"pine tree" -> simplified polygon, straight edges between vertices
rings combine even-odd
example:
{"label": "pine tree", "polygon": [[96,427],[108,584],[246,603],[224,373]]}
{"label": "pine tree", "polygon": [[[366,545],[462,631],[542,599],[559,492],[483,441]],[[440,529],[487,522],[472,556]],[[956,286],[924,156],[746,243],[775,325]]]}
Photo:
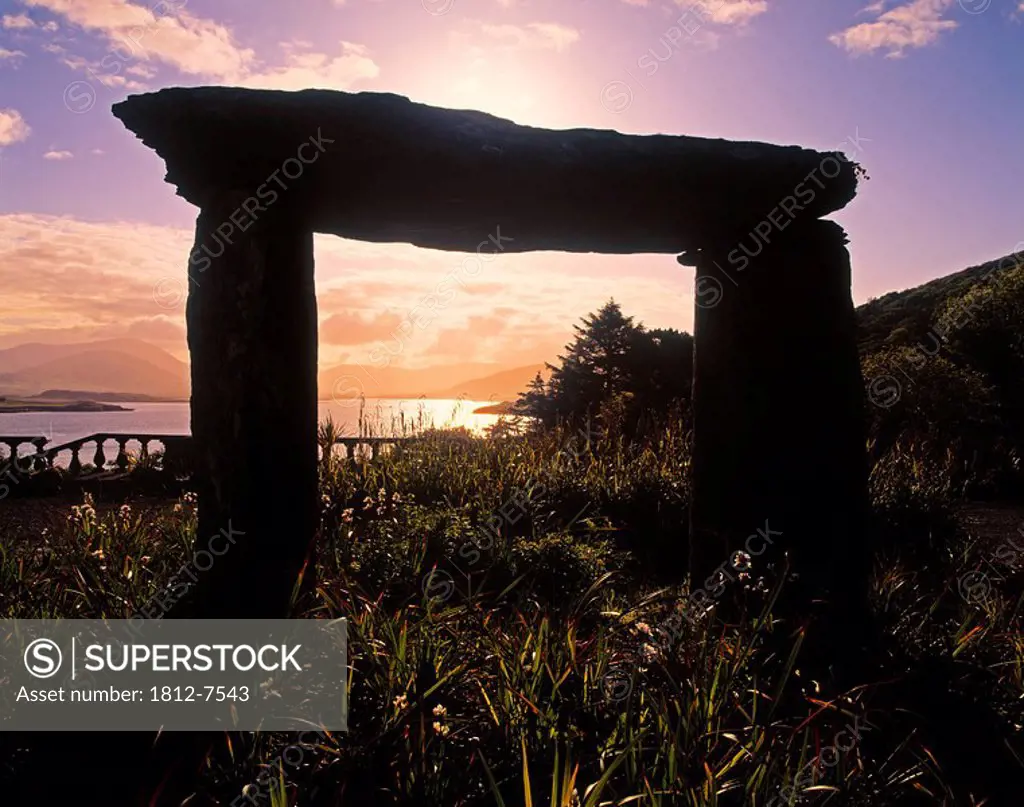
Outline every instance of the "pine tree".
{"label": "pine tree", "polygon": [[672,330],[646,330],[643,325],[624,315],[618,303],[610,299],[601,309],[582,318],[580,324],[574,325],[575,336],[559,358],[560,365],[547,364],[552,376],[546,385],[539,373],[516,404],[516,412],[534,417],[544,426],[549,426],[560,420],[567,421],[596,416],[603,407],[609,412],[618,412],[627,421],[635,423],[642,413],[661,414],[677,403],[689,397],[692,371],[692,336]]}

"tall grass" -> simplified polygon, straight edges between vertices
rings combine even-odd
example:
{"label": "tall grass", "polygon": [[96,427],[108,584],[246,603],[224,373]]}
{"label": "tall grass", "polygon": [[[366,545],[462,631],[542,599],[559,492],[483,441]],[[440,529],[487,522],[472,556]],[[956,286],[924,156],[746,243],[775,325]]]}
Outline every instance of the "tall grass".
{"label": "tall grass", "polygon": [[[318,804],[469,805],[685,805],[689,807],[791,805],[822,802],[881,807],[913,795],[926,804],[951,804],[940,771],[912,733],[884,732],[873,681],[846,692],[827,692],[801,670],[801,632],[777,619],[773,606],[785,586],[777,569],[753,567],[735,589],[728,620],[716,614],[684,623],[677,641],[659,642],[658,628],[687,601],[687,587],[658,575],[672,551],[684,555],[690,434],[679,422],[631,443],[596,427],[484,439],[461,431],[424,431],[420,440],[370,463],[325,455],[321,465],[322,508],[315,596],[299,617],[349,619],[349,734],[329,734],[295,766],[280,755],[290,737],[270,734],[230,734],[208,763],[201,803],[229,804],[262,780],[265,802],[281,807]],[[196,528],[194,502],[188,498],[155,511],[100,509],[89,500],[62,514],[32,543],[0,541],[0,613],[9,617],[126,617],[139,610],[188,559]],[[1020,638],[1021,598],[1000,589],[983,609],[956,596],[956,579],[975,564],[980,548],[948,542],[941,571],[895,549],[881,560],[875,587],[877,607],[897,640],[921,655],[955,660],[967,674],[993,681],[1012,717],[1014,692],[1024,697],[1024,643]],[[827,760],[821,755],[850,724],[866,727],[862,738]],[[338,436],[335,425],[324,423],[319,438],[326,447]]]}

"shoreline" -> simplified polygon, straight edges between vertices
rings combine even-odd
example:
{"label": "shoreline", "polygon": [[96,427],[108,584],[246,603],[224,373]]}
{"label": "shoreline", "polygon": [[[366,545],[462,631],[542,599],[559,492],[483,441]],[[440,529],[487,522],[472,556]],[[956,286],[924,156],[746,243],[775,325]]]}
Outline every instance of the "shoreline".
{"label": "shoreline", "polygon": [[125,412],[131,412],[136,410],[114,404],[102,403],[91,401],[68,402],[48,404],[28,402],[20,399],[13,401],[0,401],[0,415],[4,414],[43,413],[49,412],[90,413]]}

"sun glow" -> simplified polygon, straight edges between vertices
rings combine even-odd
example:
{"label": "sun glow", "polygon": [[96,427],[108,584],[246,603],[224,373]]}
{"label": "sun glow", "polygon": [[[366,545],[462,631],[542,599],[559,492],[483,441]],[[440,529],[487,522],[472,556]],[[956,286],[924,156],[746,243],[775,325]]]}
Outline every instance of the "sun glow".
{"label": "sun glow", "polygon": [[564,99],[560,102],[551,86],[550,77],[545,77],[543,68],[527,61],[506,59],[502,53],[493,54],[480,52],[474,55],[467,55],[446,67],[442,75],[433,75],[416,82],[409,96],[415,101],[448,108],[479,110],[526,125],[557,128],[565,124]]}

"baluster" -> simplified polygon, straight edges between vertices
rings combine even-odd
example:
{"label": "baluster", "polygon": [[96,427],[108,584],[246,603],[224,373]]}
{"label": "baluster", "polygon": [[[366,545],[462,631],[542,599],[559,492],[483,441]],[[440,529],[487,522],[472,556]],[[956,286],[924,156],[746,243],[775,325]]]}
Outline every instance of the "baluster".
{"label": "baluster", "polygon": [[123,472],[128,468],[129,460],[126,448],[127,440],[126,438],[117,438],[118,452],[115,461],[116,467]]}
{"label": "baluster", "polygon": [[68,470],[71,476],[76,476],[80,475],[82,471],[82,467],[79,456],[79,451],[83,444],[81,443],[74,443],[69,446],[71,451],[72,455]]}
{"label": "baluster", "polygon": [[24,473],[28,470],[24,464],[20,460],[19,449],[22,441],[17,441],[9,444],[12,462],[14,462],[14,466],[19,473]]}
{"label": "baluster", "polygon": [[22,469],[19,463],[18,447],[20,446],[20,441],[10,442],[6,443],[10,453],[10,460],[14,469],[20,473]]}
{"label": "baluster", "polygon": [[139,438],[141,445],[140,454],[139,458],[140,464],[144,464],[149,456],[149,447],[150,438],[144,437]]}
{"label": "baluster", "polygon": [[38,472],[45,470],[48,466],[48,459],[45,453],[44,447],[47,441],[46,438],[39,438],[32,442],[36,449],[36,453],[33,458],[33,469]]}
{"label": "baluster", "polygon": [[378,447],[377,443],[370,443],[369,447],[370,449],[370,460],[372,461],[376,460],[378,452]]}
{"label": "baluster", "polygon": [[96,443],[96,447],[93,459],[93,463],[96,467],[96,471],[102,471],[106,463],[104,448],[105,438],[97,437],[95,441]]}

